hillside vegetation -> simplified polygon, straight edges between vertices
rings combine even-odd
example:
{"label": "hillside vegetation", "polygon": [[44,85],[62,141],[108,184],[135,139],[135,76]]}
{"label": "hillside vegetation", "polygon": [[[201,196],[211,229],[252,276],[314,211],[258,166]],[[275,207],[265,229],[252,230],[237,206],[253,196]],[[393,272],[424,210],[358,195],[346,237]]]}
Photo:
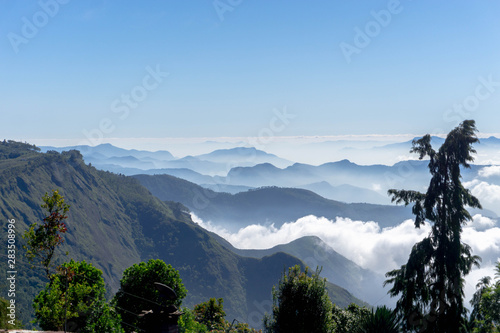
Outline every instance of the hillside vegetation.
{"label": "hillside vegetation", "polygon": [[[183,305],[190,306],[213,297],[224,297],[228,319],[233,318],[258,326],[266,308],[262,306],[271,298],[271,288],[278,280],[284,268],[303,263],[289,254],[279,253],[259,259],[239,256],[222,246],[207,232],[192,222],[183,205],[170,202],[163,202],[155,197],[135,179],[98,170],[85,164],[79,151],[39,153],[35,146],[5,141],[0,145],[0,213],[4,221],[15,218],[17,227],[18,303],[23,322],[27,323],[31,318],[31,301],[45,283],[38,268],[31,269],[24,259],[21,235],[28,225],[41,220],[41,198],[47,192],[58,189],[71,207],[68,215],[66,240],[61,252],[69,251],[69,256],[59,255],[64,260],[86,260],[101,269],[110,295],[116,292],[123,270],[135,263],[153,258],[161,259],[179,270],[182,279],[189,292]],[[351,296],[343,302],[358,301]]]}

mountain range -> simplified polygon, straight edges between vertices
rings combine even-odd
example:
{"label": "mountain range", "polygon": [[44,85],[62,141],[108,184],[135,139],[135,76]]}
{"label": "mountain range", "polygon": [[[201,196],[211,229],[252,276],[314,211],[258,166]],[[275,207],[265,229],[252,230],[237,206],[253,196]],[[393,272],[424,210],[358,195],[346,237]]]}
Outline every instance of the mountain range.
{"label": "mountain range", "polygon": [[[234,318],[258,327],[263,314],[263,304],[269,306],[272,286],[276,284],[284,269],[296,264],[305,266],[301,260],[289,254],[278,252],[259,258],[242,256],[221,245],[217,237],[192,222],[185,206],[179,203],[162,201],[154,196],[134,178],[98,170],[84,163],[82,156],[78,151],[40,153],[33,145],[9,141],[0,142],[0,214],[4,220],[15,219],[18,245],[17,251],[18,279],[18,304],[24,323],[33,318],[30,301],[42,289],[45,282],[39,268],[31,268],[24,258],[22,234],[30,224],[41,221],[43,213],[40,207],[42,195],[57,189],[71,207],[68,215],[66,241],[58,254],[62,260],[86,260],[102,270],[110,294],[116,293],[123,270],[135,263],[153,258],[160,258],[178,270],[189,293],[183,304],[190,307],[211,297],[223,297],[228,320]],[[336,302],[346,305],[351,302],[364,303],[343,289],[330,283],[330,293]],[[2,290],[7,290],[5,281],[1,283]],[[1,267],[6,270],[6,262],[2,261]],[[7,234],[4,223],[4,242]],[[67,250],[70,256],[63,256]]]}
{"label": "mountain range", "polygon": [[211,176],[218,175],[226,175],[229,170],[235,166],[252,166],[263,163],[271,163],[279,167],[286,167],[293,163],[275,155],[250,147],[237,147],[229,149],[218,149],[210,153],[193,156],[189,155],[181,158],[175,158],[169,151],[160,151],[152,152],[141,150],[128,150],[116,147],[110,144],[102,144],[94,147],[86,145],[65,147],[62,148],[58,147],[44,146],[40,147],[43,153],[50,150],[60,152],[70,150],[77,150],[81,152],[85,161],[103,170],[114,171],[119,168],[145,170],[158,169],[188,169],[202,174]]}
{"label": "mountain range", "polygon": [[[310,190],[328,199],[350,203],[392,204],[386,190],[394,188],[425,190],[430,178],[426,161],[406,160],[395,163],[361,165],[345,159],[316,165],[292,162],[254,148],[240,147],[219,149],[200,155],[177,158],[167,151],[153,152],[121,149],[108,144],[103,144],[95,147],[79,146],[59,148],[51,147],[42,147],[42,151],[55,150],[59,152],[75,148],[81,150],[85,161],[100,169],[126,175],[146,174],[151,175],[166,174],[181,178],[218,192],[227,192],[233,194],[264,186],[294,187]],[[345,148],[346,142],[340,143],[336,141],[310,144],[310,146],[318,145],[323,148],[332,146],[343,151],[357,151],[361,154],[381,156],[379,160],[384,160],[384,156],[410,157],[411,141],[383,145],[370,142],[359,142],[351,148]],[[500,150],[500,139],[489,137],[481,140],[477,147],[479,160],[494,160]],[[472,165],[470,169],[464,169],[462,173],[464,182],[476,179],[484,165]],[[432,137],[433,145],[437,148],[444,140],[439,137]],[[489,180],[496,181],[493,176]]]}
{"label": "mountain range", "polygon": [[188,208],[204,221],[211,221],[231,231],[235,231],[250,224],[257,224],[268,225],[273,223],[277,228],[286,222],[291,222],[308,215],[322,216],[331,219],[338,217],[344,217],[357,220],[378,222],[381,227],[388,227],[397,225],[406,219],[412,218],[411,210],[407,207],[355,203],[347,204],[342,202],[326,199],[308,190],[293,188],[265,187],[232,194],[213,191],[182,179],[167,175],[135,175],[134,177],[154,195],[162,200],[180,202]]}

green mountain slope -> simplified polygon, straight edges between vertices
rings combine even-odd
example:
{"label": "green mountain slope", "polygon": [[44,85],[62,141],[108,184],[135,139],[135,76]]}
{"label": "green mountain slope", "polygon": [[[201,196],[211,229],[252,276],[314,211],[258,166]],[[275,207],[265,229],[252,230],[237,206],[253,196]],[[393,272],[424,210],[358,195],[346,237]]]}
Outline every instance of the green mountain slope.
{"label": "green mountain slope", "polygon": [[[103,275],[112,294],[117,290],[123,270],[135,263],[152,258],[160,258],[180,271],[181,277],[188,290],[184,305],[191,306],[212,297],[223,297],[228,318],[259,325],[263,314],[260,304],[270,299],[272,285],[276,284],[284,268],[297,264],[302,264],[300,260],[287,254],[279,253],[259,259],[239,256],[219,244],[216,239],[193,222],[181,204],[160,201],[135,179],[98,170],[85,164],[78,151],[39,153],[32,146],[16,143],[0,142],[0,214],[3,220],[16,218],[17,230],[17,245],[18,293],[16,297],[23,321],[27,322],[31,312],[31,300],[44,284],[40,268],[31,269],[24,259],[21,234],[30,223],[42,221],[41,197],[47,192],[57,188],[71,207],[68,215],[66,241],[60,252],[69,251],[69,257],[60,256],[65,260],[71,258],[90,261],[103,271]],[[2,261],[0,267],[6,271],[6,262]],[[4,223],[3,241],[7,240]],[[1,289],[6,290],[4,281]]]}
{"label": "green mountain slope", "polygon": [[332,283],[348,290],[355,296],[361,298],[369,303],[373,304],[386,295],[387,291],[383,289],[383,284],[384,278],[371,271],[364,269],[337,252],[318,237],[314,236],[306,236],[284,244],[278,245],[272,248],[259,250],[249,249],[239,249],[235,248],[228,242],[220,238],[218,239],[221,244],[239,255],[250,257],[259,258],[281,252],[287,253],[300,259],[308,266],[314,269],[317,267],[322,267],[321,275],[326,278]]}

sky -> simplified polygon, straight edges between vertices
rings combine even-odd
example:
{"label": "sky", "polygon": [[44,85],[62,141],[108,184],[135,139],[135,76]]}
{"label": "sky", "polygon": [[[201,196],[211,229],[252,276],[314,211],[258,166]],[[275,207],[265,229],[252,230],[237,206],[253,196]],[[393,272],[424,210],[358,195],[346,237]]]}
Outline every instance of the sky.
{"label": "sky", "polygon": [[93,145],[112,141],[120,147],[120,141],[139,144],[165,138],[300,137],[387,135],[446,133],[464,119],[475,119],[481,133],[499,133],[500,115],[500,3],[492,1],[349,1],[220,0],[164,1],[49,0],[31,1],[1,0],[0,5],[0,89],[2,98],[0,131],[5,139],[60,145],[81,143]]}

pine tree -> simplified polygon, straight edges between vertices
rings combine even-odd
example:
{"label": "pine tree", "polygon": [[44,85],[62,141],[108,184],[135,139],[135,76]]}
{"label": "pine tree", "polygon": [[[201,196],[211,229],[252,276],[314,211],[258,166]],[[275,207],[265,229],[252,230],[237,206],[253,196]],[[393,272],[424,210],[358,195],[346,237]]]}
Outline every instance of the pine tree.
{"label": "pine tree", "polygon": [[430,160],[428,166],[432,177],[426,193],[408,190],[388,190],[393,202],[408,204],[413,203],[412,211],[415,216],[415,227],[418,228],[427,221],[431,223],[431,231],[428,237],[413,246],[407,263],[400,268],[387,273],[388,280],[384,284],[392,284],[389,294],[393,296],[401,295],[397,303],[396,310],[403,320],[405,329],[413,329],[422,332],[458,332],[465,319],[466,310],[464,306],[464,278],[471,270],[473,265],[479,266],[480,258],[472,255],[472,249],[461,241],[462,227],[472,218],[465,207],[481,208],[479,201],[461,184],[461,167],[470,168],[470,164],[474,159],[472,154],[476,152],[471,145],[479,141],[475,133],[477,131],[473,120],[466,120],[448,134],[446,140],[437,152],[432,148],[430,134],[413,141],[412,152],[418,153],[420,160],[427,156]]}

